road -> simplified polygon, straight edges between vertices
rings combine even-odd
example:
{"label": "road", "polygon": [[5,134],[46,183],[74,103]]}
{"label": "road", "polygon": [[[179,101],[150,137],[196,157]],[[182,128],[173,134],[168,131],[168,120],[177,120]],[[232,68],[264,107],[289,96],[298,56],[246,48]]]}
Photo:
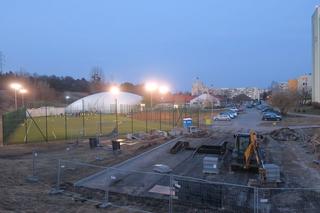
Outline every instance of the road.
{"label": "road", "polygon": [[[173,155],[169,153],[170,148],[181,138],[177,138],[139,155],[112,167],[111,168],[82,179],[75,183],[76,186],[82,186],[97,189],[104,189],[108,187],[110,191],[140,195],[145,195],[149,193],[148,191],[156,184],[169,186],[169,177],[165,175],[151,173],[154,164],[164,164],[172,168],[174,174],[198,177],[203,177],[202,172],[202,158],[189,160],[193,153],[192,151],[183,151]],[[229,133],[224,135],[230,135],[230,132],[248,131],[253,129],[259,132],[267,132],[281,127],[280,125],[272,126],[264,126],[259,124],[267,121],[261,121],[261,113],[255,109],[248,109],[245,113],[241,114],[235,119],[231,121],[215,121],[212,127],[213,132]],[[303,128],[303,126],[295,126],[295,128]],[[194,175],[193,173],[199,173],[198,175]],[[306,126],[310,128],[314,126]]]}

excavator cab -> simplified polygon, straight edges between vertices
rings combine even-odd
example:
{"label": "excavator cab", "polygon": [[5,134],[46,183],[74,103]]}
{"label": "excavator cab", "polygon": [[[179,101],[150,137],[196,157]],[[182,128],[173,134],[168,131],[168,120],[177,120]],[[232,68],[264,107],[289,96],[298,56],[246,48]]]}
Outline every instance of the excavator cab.
{"label": "excavator cab", "polygon": [[233,153],[234,158],[237,158],[241,161],[243,158],[244,153],[248,146],[249,146],[250,140],[250,134],[248,133],[239,133],[234,135],[235,141]]}
{"label": "excavator cab", "polygon": [[262,163],[261,156],[258,146],[258,142],[257,141],[260,136],[258,137],[257,133],[253,131],[248,132],[250,133],[239,133],[234,135],[235,141],[233,153],[233,161],[231,165],[231,169],[234,170],[248,170],[256,172],[258,172],[260,167]]}

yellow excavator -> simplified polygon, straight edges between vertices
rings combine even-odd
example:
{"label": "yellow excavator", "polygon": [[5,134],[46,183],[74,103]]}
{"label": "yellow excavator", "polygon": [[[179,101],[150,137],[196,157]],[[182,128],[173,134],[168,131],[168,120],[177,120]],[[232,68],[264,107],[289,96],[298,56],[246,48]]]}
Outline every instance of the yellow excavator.
{"label": "yellow excavator", "polygon": [[258,139],[262,139],[262,136],[258,135],[255,131],[252,130],[248,133],[239,133],[235,135],[234,136],[235,140],[235,144],[234,149],[232,154],[233,156],[233,160],[231,164],[231,169],[234,171],[244,170],[245,171],[259,172],[260,176],[260,181],[266,182],[266,172],[264,167],[264,163],[259,145]]}

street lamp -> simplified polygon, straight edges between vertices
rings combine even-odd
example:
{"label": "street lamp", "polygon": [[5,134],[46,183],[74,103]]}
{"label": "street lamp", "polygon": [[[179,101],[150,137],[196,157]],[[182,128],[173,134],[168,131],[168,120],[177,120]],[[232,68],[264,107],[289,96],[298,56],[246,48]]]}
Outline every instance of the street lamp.
{"label": "street lamp", "polygon": [[113,95],[115,99],[115,112],[116,116],[115,114],[116,118],[116,132],[118,138],[118,114],[117,107],[118,109],[117,104],[118,106],[117,101],[117,95],[118,95],[120,91],[119,87],[115,86],[112,86],[110,89],[110,91]]}
{"label": "street lamp", "polygon": [[14,88],[15,94],[15,108],[17,111],[18,106],[17,103],[17,91],[19,91],[21,89],[22,85],[18,83],[11,83],[10,86],[13,90]]}
{"label": "street lamp", "polygon": [[147,84],[146,82],[145,88],[147,92],[150,92],[150,100],[151,110],[153,106],[152,99],[152,95],[155,90],[157,90],[158,86],[155,82],[148,82]]}
{"label": "street lamp", "polygon": [[[167,86],[163,85],[159,87],[159,92],[161,96],[161,104],[163,101],[163,96],[167,94],[169,92],[169,88]],[[161,121],[162,117],[162,111],[161,107],[163,106],[160,106],[160,130],[162,129],[162,125]]]}
{"label": "street lamp", "polygon": [[28,91],[25,89],[23,88],[19,90],[19,92],[21,95],[22,102],[22,106],[24,106],[24,93],[25,95]]}
{"label": "street lamp", "polygon": [[163,85],[159,87],[159,91],[161,95],[164,95],[168,93],[169,91],[169,87],[168,87],[164,85]]}
{"label": "street lamp", "polygon": [[66,105],[68,105],[68,101],[70,98],[71,97],[67,95],[66,97],[65,95]]}

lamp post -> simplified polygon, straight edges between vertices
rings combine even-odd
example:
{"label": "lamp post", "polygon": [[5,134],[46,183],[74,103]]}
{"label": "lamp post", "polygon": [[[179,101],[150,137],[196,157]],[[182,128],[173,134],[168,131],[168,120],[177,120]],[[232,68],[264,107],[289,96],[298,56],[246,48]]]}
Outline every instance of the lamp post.
{"label": "lamp post", "polygon": [[[163,85],[164,86],[160,86],[159,88],[159,92],[161,95],[161,104],[163,101],[163,96],[167,94],[169,90],[169,89],[168,87]],[[162,129],[161,118],[162,120],[161,115],[162,117],[161,113],[162,115],[162,109],[160,105],[160,116],[159,114],[160,118],[160,130]]]}
{"label": "lamp post", "polygon": [[17,83],[13,83],[9,86],[13,89],[14,89],[15,95],[15,107],[16,111],[18,107],[17,100],[17,91],[18,91],[22,88],[21,84]]}
{"label": "lamp post", "polygon": [[147,92],[150,92],[150,104],[152,110],[153,104],[152,96],[154,91],[157,90],[158,86],[155,82],[148,82],[147,84],[146,82],[145,88]]}
{"label": "lamp post", "polygon": [[[67,135],[68,132],[67,125],[67,114],[66,110],[68,106],[68,101],[70,98],[71,97],[67,95],[66,97],[65,95],[66,104],[64,116],[65,124],[65,139],[66,141],[68,137],[68,133]],[[70,111],[69,112],[70,114]]]}
{"label": "lamp post", "polygon": [[120,91],[119,87],[115,86],[113,86],[110,88],[110,92],[114,95],[115,101],[115,112],[116,116],[115,114],[116,118],[116,132],[118,138],[118,132],[119,134],[118,127],[118,112],[117,108],[118,104],[117,95],[118,95]]}
{"label": "lamp post", "polygon": [[25,89],[23,88],[19,90],[20,95],[21,93],[22,106],[24,107],[25,106],[24,101],[24,93],[25,95],[28,91]]}
{"label": "lamp post", "polygon": [[66,105],[68,105],[68,101],[70,98],[71,97],[67,95],[66,97],[65,95]]}

